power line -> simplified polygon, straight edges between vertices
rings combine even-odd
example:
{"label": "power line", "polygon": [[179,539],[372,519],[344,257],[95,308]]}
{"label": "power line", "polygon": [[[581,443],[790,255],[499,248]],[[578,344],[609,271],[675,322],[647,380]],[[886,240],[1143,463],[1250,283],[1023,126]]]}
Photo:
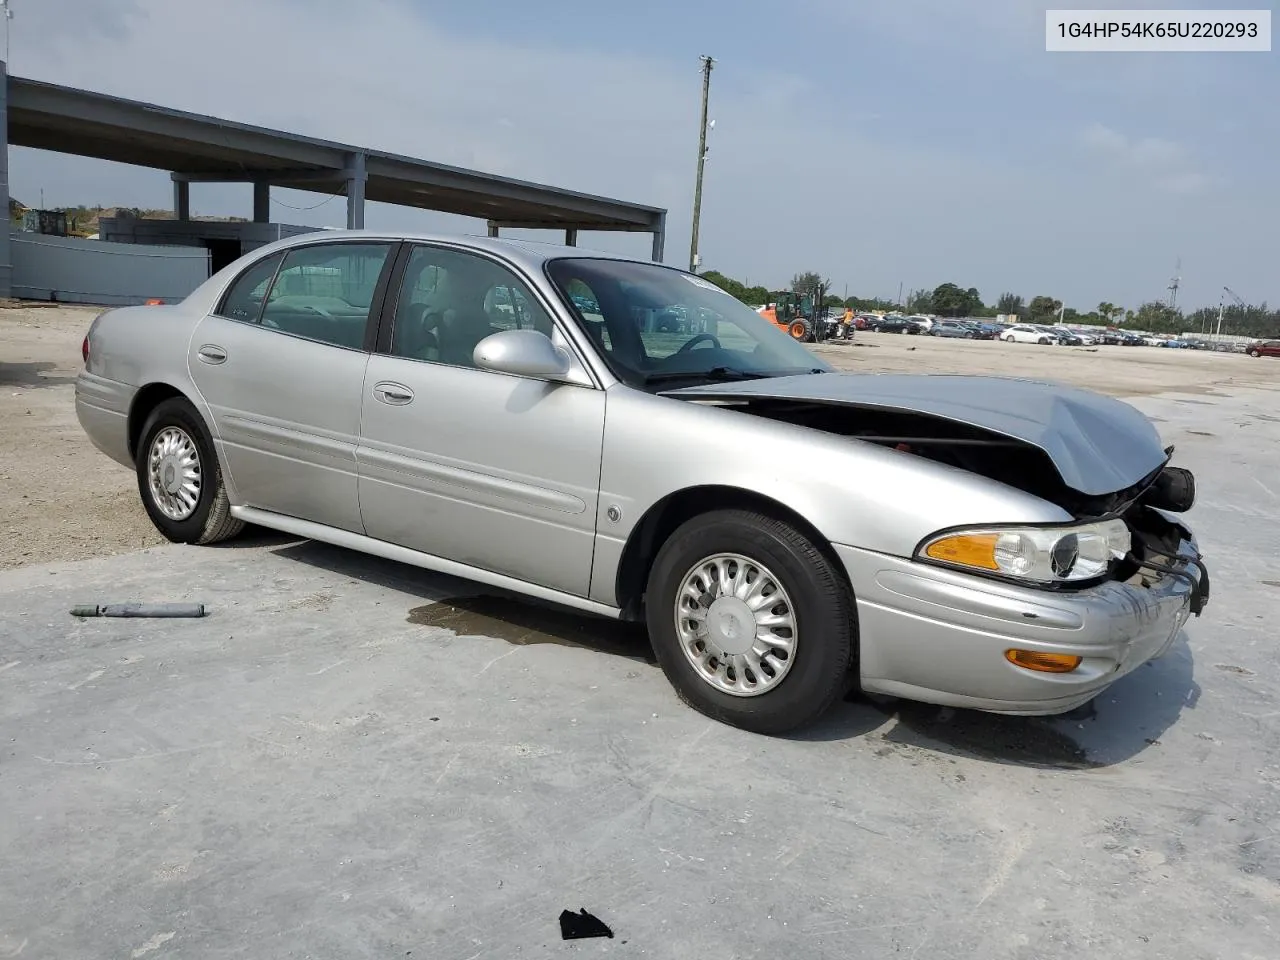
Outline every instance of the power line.
{"label": "power line", "polygon": [[287,208],[299,211],[306,211],[315,209],[331,201],[336,198],[345,194],[346,190],[346,183],[336,192],[327,196],[322,200],[316,204],[305,206],[300,206],[289,204],[274,197],[270,198],[271,202]]}

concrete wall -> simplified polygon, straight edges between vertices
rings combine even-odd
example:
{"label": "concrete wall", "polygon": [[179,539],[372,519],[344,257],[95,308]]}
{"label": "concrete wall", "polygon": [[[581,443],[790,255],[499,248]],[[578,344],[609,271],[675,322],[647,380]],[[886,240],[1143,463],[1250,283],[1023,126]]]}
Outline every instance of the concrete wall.
{"label": "concrete wall", "polygon": [[100,238],[106,241],[145,245],[164,244],[192,247],[208,247],[213,253],[214,271],[234,259],[271,242],[301,234],[316,232],[319,228],[282,224],[229,221],[161,220],[129,218],[106,218],[99,221]]}
{"label": "concrete wall", "polygon": [[151,298],[160,298],[170,302],[182,299],[209,276],[210,253],[204,248],[169,246],[143,246],[14,231],[8,234],[12,266],[11,289],[15,298],[113,306],[140,304]]}

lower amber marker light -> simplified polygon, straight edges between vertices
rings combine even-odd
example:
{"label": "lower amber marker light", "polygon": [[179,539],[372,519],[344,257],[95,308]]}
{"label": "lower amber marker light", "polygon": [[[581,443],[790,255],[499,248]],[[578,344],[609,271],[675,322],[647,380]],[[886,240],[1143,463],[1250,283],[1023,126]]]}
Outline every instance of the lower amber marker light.
{"label": "lower amber marker light", "polygon": [[1082,656],[1015,649],[1010,649],[1005,652],[1006,659],[1017,666],[1034,671],[1052,673],[1067,673],[1076,669],[1082,662]]}

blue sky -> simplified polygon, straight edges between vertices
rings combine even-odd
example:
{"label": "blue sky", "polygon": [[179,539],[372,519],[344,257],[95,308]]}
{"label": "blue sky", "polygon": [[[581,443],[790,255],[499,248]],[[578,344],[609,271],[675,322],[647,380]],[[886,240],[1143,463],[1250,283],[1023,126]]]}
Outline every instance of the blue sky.
{"label": "blue sky", "polygon": [[[13,0],[10,72],[670,208],[667,261],[686,261],[697,134],[700,53],[716,56],[701,247],[705,265],[754,283],[783,286],[795,271],[815,268],[858,295],[896,296],[898,289],[957,282],[993,301],[1003,290],[1055,296],[1083,310],[1105,299],[1131,307],[1161,296],[1180,256],[1182,305],[1216,305],[1224,283],[1251,301],[1280,303],[1278,54],[1049,54],[1044,51],[1044,4],[1017,0],[743,0],[731,3],[430,0]],[[27,203],[114,203],[163,207],[172,197],[166,173],[13,149],[10,192]],[[275,190],[274,219],[315,225],[342,222],[343,204],[310,194]],[[478,221],[370,205],[368,225],[482,232]],[[248,187],[201,185],[192,190],[198,213],[249,213]],[[583,234],[582,244],[645,254],[644,237]]]}

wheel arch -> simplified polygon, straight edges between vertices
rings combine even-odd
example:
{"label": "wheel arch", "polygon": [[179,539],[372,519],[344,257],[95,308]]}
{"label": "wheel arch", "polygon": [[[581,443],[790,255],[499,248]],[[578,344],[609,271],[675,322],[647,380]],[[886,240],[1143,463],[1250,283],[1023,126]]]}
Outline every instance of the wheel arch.
{"label": "wheel arch", "polygon": [[853,592],[847,573],[829,541],[805,516],[783,502],[752,490],[726,485],[708,484],[685,488],[667,495],[652,505],[634,526],[623,549],[615,577],[616,599],[625,619],[642,619],[644,593],[650,569],[662,545],[681,524],[697,515],[719,509],[736,509],[753,510],[790,524],[810,539],[832,564],[845,587]]}
{"label": "wheel arch", "polygon": [[198,411],[199,407],[188,394],[168,383],[162,382],[152,382],[140,388],[135,395],[130,406],[127,423],[127,443],[129,455],[135,462],[143,428],[150,413],[161,403],[168,399],[179,398],[187,400]]}

